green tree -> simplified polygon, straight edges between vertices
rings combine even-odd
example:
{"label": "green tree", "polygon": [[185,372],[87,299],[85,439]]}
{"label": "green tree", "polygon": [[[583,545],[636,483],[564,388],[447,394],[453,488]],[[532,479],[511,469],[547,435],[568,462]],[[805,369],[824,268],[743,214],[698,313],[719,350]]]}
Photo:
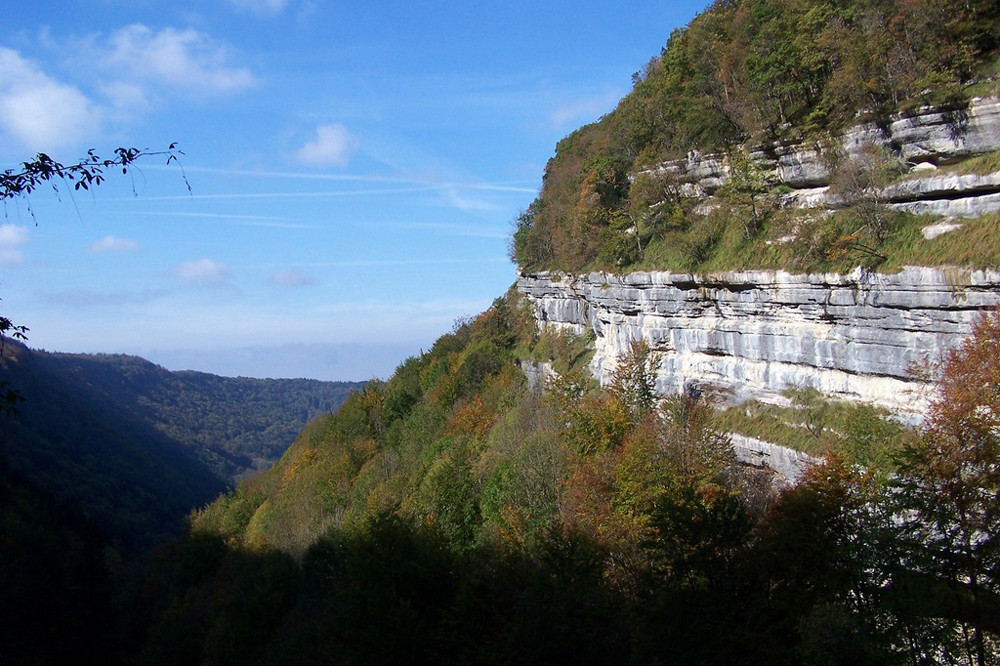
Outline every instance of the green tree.
{"label": "green tree", "polygon": [[837,453],[829,453],[823,464],[813,467],[798,484],[778,497],[759,527],[740,573],[740,585],[748,591],[747,603],[755,616],[753,634],[759,645],[758,661],[762,663],[815,664],[902,663],[892,649],[910,649],[905,632],[900,640],[880,603],[885,581],[885,555],[891,548],[891,525],[879,476]]}
{"label": "green tree", "polygon": [[[725,184],[719,188],[718,195],[728,200],[738,208],[743,226],[744,238],[750,240],[759,228],[765,216],[764,196],[770,189],[767,175],[755,162],[746,150],[737,150],[730,155],[729,164],[729,177]],[[749,215],[745,211],[749,207]]]}
{"label": "green tree", "polygon": [[657,402],[656,383],[657,373],[660,366],[660,359],[654,355],[648,344],[643,340],[633,340],[629,350],[619,361],[618,366],[613,373],[608,388],[609,393],[622,402],[629,411],[633,418],[637,422],[653,411]]}
{"label": "green tree", "polygon": [[[14,324],[10,319],[4,316],[0,316],[0,369],[5,362],[4,355],[5,343],[8,338],[17,341],[23,341],[27,339],[28,328],[26,326]],[[19,390],[11,386],[7,380],[1,380],[0,385],[0,415],[12,415],[16,413],[16,405],[25,399]]]}

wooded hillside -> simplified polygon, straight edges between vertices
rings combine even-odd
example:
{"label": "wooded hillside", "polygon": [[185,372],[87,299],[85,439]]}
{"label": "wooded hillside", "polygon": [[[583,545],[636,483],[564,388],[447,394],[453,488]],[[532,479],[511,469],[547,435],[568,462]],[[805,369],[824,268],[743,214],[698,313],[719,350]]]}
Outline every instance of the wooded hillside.
{"label": "wooded hillside", "polygon": [[32,481],[60,500],[76,505],[118,545],[146,547],[180,531],[182,517],[243,477],[276,461],[310,419],[335,410],[359,384],[295,380],[234,379],[193,372],[171,372],[135,356],[115,355],[60,354],[32,351],[8,340],[0,369],[0,378],[19,390],[25,401],[16,404],[17,414],[3,416],[0,440],[3,463],[13,473]]}
{"label": "wooded hillside", "polygon": [[[769,210],[752,207],[753,198],[780,184],[765,182],[746,160],[746,149],[805,140],[823,140],[832,132],[860,122],[886,123],[890,115],[928,104],[960,109],[970,97],[996,91],[1000,21],[995,2],[984,0],[953,2],[945,0],[745,0],[741,2],[718,1],[669,39],[665,48],[634,76],[634,90],[600,121],[578,129],[560,142],[546,168],[540,195],[518,219],[511,252],[522,271],[548,269],[576,272],[592,268],[623,270],[640,263],[644,268],[681,269],[759,267],[763,242],[741,252],[738,245],[752,245],[754,235],[766,231]],[[680,196],[680,183],[635,176],[644,169],[685,155],[690,151],[726,153],[745,167],[722,202],[723,214],[714,216],[692,211],[693,203]],[[835,239],[853,234],[861,226],[856,220],[834,219],[826,232]],[[822,257],[801,268],[836,269],[822,263],[838,257]],[[802,252],[800,247],[773,261],[786,264]],[[871,261],[872,252],[852,255],[846,263]],[[719,245],[729,245],[724,256],[711,261]],[[884,257],[896,249],[875,250]]]}
{"label": "wooded hillside", "polygon": [[[170,661],[226,663],[307,661],[360,662],[459,660],[467,662],[820,664],[994,663],[1000,584],[997,572],[996,420],[973,406],[996,398],[979,390],[997,373],[1000,329],[996,314],[984,319],[970,342],[947,359],[941,391],[922,433],[909,432],[869,408],[837,407],[824,422],[814,395],[803,405],[808,427],[827,457],[794,488],[775,489],[766,470],[740,465],[714,411],[690,397],[657,400],[652,390],[653,358],[638,344],[603,390],[582,369],[587,341],[535,331],[515,296],[509,294],[473,322],[460,324],[423,355],[406,360],[386,385],[372,384],[349,399],[337,414],[313,421],[274,469],[241,485],[194,517],[192,533],[155,572],[161,615],[142,650]],[[528,357],[553,363],[560,376],[532,389],[516,363]]]}

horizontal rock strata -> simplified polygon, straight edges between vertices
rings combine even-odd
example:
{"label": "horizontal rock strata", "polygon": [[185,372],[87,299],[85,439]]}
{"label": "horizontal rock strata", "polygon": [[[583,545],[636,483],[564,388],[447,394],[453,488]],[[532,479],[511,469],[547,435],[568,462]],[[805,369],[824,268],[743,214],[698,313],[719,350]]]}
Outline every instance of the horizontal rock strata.
{"label": "horizontal rock strata", "polygon": [[640,272],[624,275],[593,273],[581,277],[543,273],[520,277],[516,288],[532,301],[539,324],[580,334],[593,330],[596,350],[590,368],[597,378],[605,383],[633,340],[645,340],[661,359],[656,389],[664,395],[681,391],[711,393],[733,402],[749,398],[769,399],[785,389],[811,387],[833,397],[863,401],[906,414],[918,415],[928,396],[926,384],[913,378],[914,365],[939,359],[968,335],[979,310],[1000,303],[1000,271],[909,268],[892,275],[866,273],[795,275],[779,271],[727,273],[704,276],[665,272]]}
{"label": "horizontal rock strata", "polygon": [[[936,168],[1000,149],[1000,98],[990,97],[972,99],[966,109],[944,110],[928,107],[895,117],[885,126],[870,124],[858,125],[824,143],[818,142],[775,145],[751,151],[751,157],[758,166],[769,173],[774,181],[793,189],[784,199],[790,205],[837,208],[843,203],[826,191],[831,178],[831,167],[840,159],[858,158],[867,146],[879,146],[913,168],[910,177],[885,189],[882,198],[892,207],[919,214],[925,213],[953,217],[975,217],[1000,210],[1000,174],[935,175]],[[685,159],[666,162],[650,173],[674,177],[683,183],[687,195],[699,198],[711,195],[729,179],[727,156],[693,151]]]}

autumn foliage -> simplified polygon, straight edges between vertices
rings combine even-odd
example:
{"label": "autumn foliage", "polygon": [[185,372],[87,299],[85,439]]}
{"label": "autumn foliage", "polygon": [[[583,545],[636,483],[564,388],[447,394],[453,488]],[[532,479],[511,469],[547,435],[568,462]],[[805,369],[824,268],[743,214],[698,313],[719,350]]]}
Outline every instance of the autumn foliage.
{"label": "autumn foliage", "polygon": [[[734,181],[727,192],[719,192],[725,206],[738,214],[734,223],[748,240],[762,227],[770,202],[764,194],[773,187],[754,171],[745,150],[803,141],[820,142],[849,125],[861,122],[885,123],[891,115],[929,104],[940,105],[960,123],[965,105],[977,85],[996,76],[995,62],[1000,41],[1000,19],[992,0],[847,0],[839,3],[816,0],[720,0],[670,37],[661,53],[633,76],[634,88],[609,114],[562,139],[547,166],[540,195],[518,219],[511,253],[523,271],[550,269],[577,272],[593,267],[620,270],[640,260],[647,248],[670,230],[700,224],[669,174],[643,178],[642,171],[696,151],[728,156]],[[862,225],[884,236],[886,223],[877,211],[868,210]]]}

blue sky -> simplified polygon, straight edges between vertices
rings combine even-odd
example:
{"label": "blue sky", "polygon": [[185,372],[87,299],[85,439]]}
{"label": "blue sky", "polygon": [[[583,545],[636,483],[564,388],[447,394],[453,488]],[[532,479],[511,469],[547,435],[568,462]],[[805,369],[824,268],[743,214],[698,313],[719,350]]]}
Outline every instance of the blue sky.
{"label": "blue sky", "polygon": [[559,138],[608,112],[631,87],[631,74],[660,51],[673,28],[687,24],[705,2],[321,2],[317,0],[203,0],[191,3],[156,0],[43,0],[0,4],[0,169],[12,168],[41,150],[68,164],[92,148],[104,156],[120,145],[161,150],[176,141],[184,152],[182,170],[151,157],[126,176],[114,175],[93,194],[38,191],[27,201],[7,202],[0,225],[0,313],[30,328],[29,345],[54,351],[134,353],[173,369],[193,369],[228,375],[362,379],[388,376],[403,358],[427,348],[460,317],[481,313],[517,277],[506,251],[512,220],[536,197],[545,163]]}

